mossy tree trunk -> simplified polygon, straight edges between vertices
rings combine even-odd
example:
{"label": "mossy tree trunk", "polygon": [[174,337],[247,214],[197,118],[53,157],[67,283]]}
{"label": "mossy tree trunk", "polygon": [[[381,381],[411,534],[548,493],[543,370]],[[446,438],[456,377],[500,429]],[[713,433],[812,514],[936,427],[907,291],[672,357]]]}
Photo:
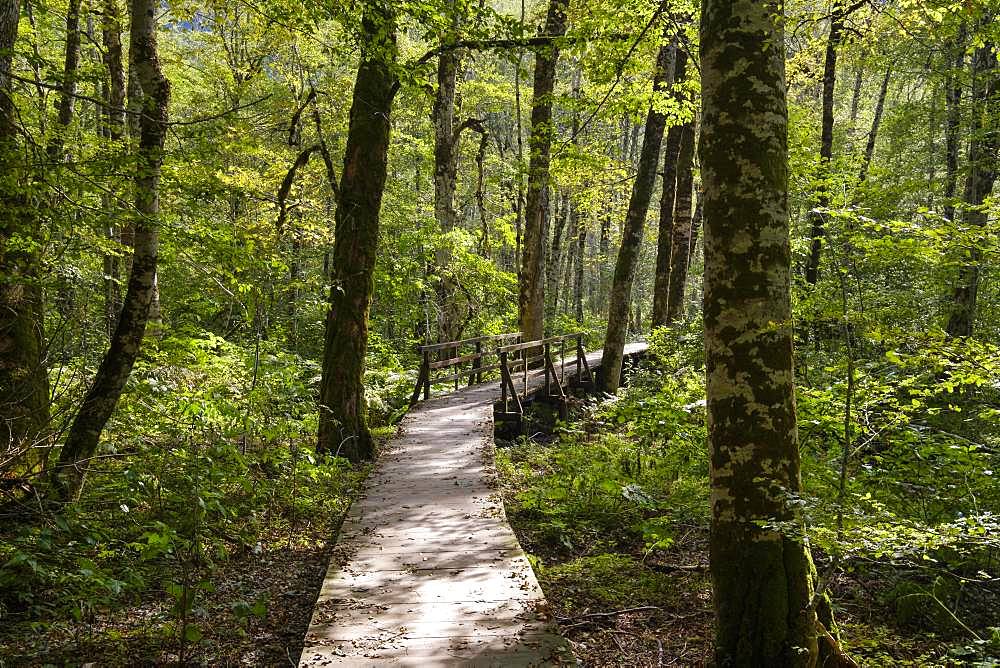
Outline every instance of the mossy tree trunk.
{"label": "mossy tree trunk", "polygon": [[801,488],[794,389],[790,291],[790,254],[788,200],[787,125],[782,4],[776,0],[757,3],[707,0],[702,4],[701,49],[703,116],[700,150],[704,192],[705,281],[704,310],[712,515],[710,557],[717,622],[716,661],[723,666],[813,666],[819,656],[812,564],[795,503]]}
{"label": "mossy tree trunk", "polygon": [[[666,123],[666,116],[651,106],[647,115],[640,157],[627,212],[620,246],[609,296],[608,321],[604,343],[601,370],[601,381],[604,391],[614,393],[619,386],[632,297],[632,287],[650,201],[654,187],[661,145]],[[670,61],[672,49],[668,44],[659,49],[653,83],[654,91],[660,91],[670,82]]]}
{"label": "mossy tree trunk", "polygon": [[61,452],[55,479],[58,492],[72,498],[78,495],[84,480],[87,460],[96,453],[102,431],[113,413],[140,351],[148,320],[155,286],[158,245],[159,185],[167,130],[170,86],[162,71],[158,60],[156,14],[159,8],[152,0],[132,0],[131,7],[130,57],[142,92],[142,112],[139,123],[139,143],[136,156],[135,195],[134,247],[128,285],[121,312],[107,352],[75,418]]}
{"label": "mossy tree trunk", "polygon": [[18,140],[18,112],[14,105],[11,74],[13,49],[17,38],[20,9],[19,0],[0,0],[0,454],[5,460],[17,462],[9,472],[19,474],[40,464],[43,441],[49,421],[49,386],[45,360],[45,342],[43,328],[42,292],[39,285],[39,221],[26,196],[31,178],[27,147]]}
{"label": "mossy tree trunk", "polygon": [[[553,96],[559,53],[558,46],[554,43],[537,51],[534,73],[531,119],[530,149],[521,268],[519,279],[519,311],[520,329],[526,341],[541,339],[544,335],[545,297],[544,265],[545,253],[545,214],[550,177],[550,163],[551,145],[555,132],[553,121]],[[550,0],[544,28],[544,35],[555,37],[564,36],[566,28],[566,0]]]}
{"label": "mossy tree trunk", "polygon": [[319,406],[319,426],[317,450],[341,455],[355,463],[374,457],[374,444],[367,424],[363,383],[374,272],[379,233],[379,216],[386,179],[392,103],[397,86],[391,66],[396,57],[395,18],[390,10],[372,4],[366,11],[363,21],[364,49],[355,84],[335,219],[336,223],[331,275],[330,308],[327,315]]}

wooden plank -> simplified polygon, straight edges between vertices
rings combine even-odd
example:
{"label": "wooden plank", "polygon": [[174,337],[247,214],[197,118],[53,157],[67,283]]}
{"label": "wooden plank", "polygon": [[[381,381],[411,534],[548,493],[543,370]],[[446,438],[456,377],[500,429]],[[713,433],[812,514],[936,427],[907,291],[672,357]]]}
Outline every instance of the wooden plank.
{"label": "wooden plank", "polygon": [[445,360],[436,361],[429,364],[430,369],[434,370],[448,367],[463,363],[480,359],[486,355],[483,353],[472,353],[460,356]]}

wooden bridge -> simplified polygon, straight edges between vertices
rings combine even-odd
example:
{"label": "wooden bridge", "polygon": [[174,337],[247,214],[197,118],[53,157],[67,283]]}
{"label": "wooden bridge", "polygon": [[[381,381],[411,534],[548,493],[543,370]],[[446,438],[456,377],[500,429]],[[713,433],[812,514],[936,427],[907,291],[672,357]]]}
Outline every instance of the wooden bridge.
{"label": "wooden bridge", "polygon": [[[422,363],[409,412],[400,425],[400,432],[382,451],[378,466],[368,480],[365,497],[356,502],[345,519],[306,636],[299,666],[504,666],[576,665],[566,644],[549,621],[542,592],[509,524],[496,486],[493,451],[494,419],[521,420],[526,404],[539,398],[565,405],[569,387],[592,386],[601,366],[601,351],[585,353],[581,333],[524,343],[518,333],[421,346]],[[626,358],[636,358],[646,351],[644,342],[626,346]],[[446,386],[451,392],[431,397]]]}

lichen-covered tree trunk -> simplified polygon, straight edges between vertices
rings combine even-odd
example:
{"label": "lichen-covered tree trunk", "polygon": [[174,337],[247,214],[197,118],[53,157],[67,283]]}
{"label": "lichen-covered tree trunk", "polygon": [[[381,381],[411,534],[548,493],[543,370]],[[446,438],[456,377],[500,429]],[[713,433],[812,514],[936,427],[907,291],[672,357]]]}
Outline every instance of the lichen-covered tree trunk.
{"label": "lichen-covered tree trunk", "polygon": [[31,175],[23,153],[25,149],[18,140],[17,110],[14,105],[11,74],[13,49],[17,38],[20,7],[18,0],[0,0],[0,454],[6,461],[16,457],[17,463],[10,472],[16,475],[41,464],[40,449],[49,420],[49,386],[44,353],[42,293],[38,284],[39,260],[35,244],[39,233],[37,217],[23,194]]}
{"label": "lichen-covered tree trunk", "polygon": [[701,54],[703,113],[700,150],[704,195],[705,280],[704,311],[712,515],[710,559],[717,622],[716,659],[719,666],[812,666],[817,663],[818,647],[811,560],[796,507],[800,478],[794,385],[790,291],[787,137],[782,4],[777,0],[756,3],[727,0],[705,0],[702,5]]}
{"label": "lichen-covered tree trunk", "polygon": [[[677,174],[677,163],[680,149],[682,125],[672,125],[667,132],[664,150],[656,253],[652,313],[652,328],[666,325],[667,304],[670,268],[670,259]],[[686,76],[687,52],[675,47],[673,55],[673,67],[672,80],[676,83],[683,82]],[[676,93],[676,99],[682,99],[682,93]]]}
{"label": "lichen-covered tree trunk", "polygon": [[[434,126],[434,211],[440,232],[446,235],[456,228],[457,221],[454,200],[457,178],[458,157],[457,153],[458,137],[455,126],[455,102],[457,73],[460,62],[458,51],[447,49],[439,55],[437,73],[437,86],[431,119]],[[441,247],[434,253],[438,281],[436,285],[439,305],[438,318],[438,329],[440,341],[456,340],[460,335],[457,329],[461,319],[456,299],[457,287],[453,278],[451,265],[451,254],[447,247]]]}
{"label": "lichen-covered tree trunk", "polygon": [[968,157],[968,170],[963,193],[965,208],[961,219],[972,236],[954,288],[946,330],[949,336],[969,336],[973,334],[983,257],[981,241],[975,233],[985,227],[988,221],[988,214],[982,205],[993,190],[997,177],[1000,148],[1000,77],[996,47],[991,43],[986,43],[974,52],[971,64],[972,76],[971,100],[973,108]]}
{"label": "lichen-covered tree trunk", "polygon": [[373,290],[373,278],[378,240],[380,210],[386,179],[392,103],[397,85],[391,67],[396,54],[395,17],[388,11],[372,5],[366,10],[363,25],[366,48],[358,70],[354,91],[336,214],[335,240],[332,260],[330,308],[327,316],[319,406],[318,451],[342,455],[354,463],[374,457],[374,444],[367,425],[363,381],[368,338],[368,320]]}
{"label": "lichen-covered tree trunk", "polygon": [[[641,151],[623,230],[622,239],[616,263],[609,296],[608,321],[604,342],[601,369],[601,383],[604,391],[614,393],[619,388],[632,294],[632,287],[649,205],[654,187],[661,145],[666,123],[666,116],[651,106],[647,114]],[[665,45],[660,48],[657,58],[653,83],[654,91],[660,91],[669,83],[671,46]]]}
{"label": "lichen-covered tree trunk", "polygon": [[665,325],[673,325],[681,316],[687,277],[692,228],[693,164],[695,137],[693,121],[683,125],[680,149],[678,156],[675,201],[673,218],[667,298]]}
{"label": "lichen-covered tree trunk", "polygon": [[585,263],[587,239],[587,229],[585,224],[581,221],[578,226],[576,241],[577,246],[575,270],[573,290],[573,311],[575,320],[579,325],[583,324],[584,317],[583,304],[585,269]]}
{"label": "lichen-covered tree trunk", "polygon": [[[544,334],[545,296],[544,259],[546,192],[549,186],[551,145],[555,130],[552,117],[553,97],[559,48],[554,44],[538,51],[535,62],[529,146],[530,152],[519,287],[519,309],[520,329],[525,340],[540,340]],[[566,28],[566,0],[550,0],[544,28],[544,35],[556,37],[564,35]]]}
{"label": "lichen-covered tree trunk", "polygon": [[158,244],[159,186],[167,130],[170,86],[162,71],[158,60],[156,14],[159,8],[152,0],[132,0],[131,7],[130,58],[142,89],[142,112],[139,124],[140,138],[136,157],[135,194],[134,248],[128,285],[121,314],[107,352],[75,418],[61,452],[55,479],[57,492],[71,498],[78,494],[85,478],[85,461],[96,453],[102,431],[113,413],[140,351],[152,301],[156,272]]}

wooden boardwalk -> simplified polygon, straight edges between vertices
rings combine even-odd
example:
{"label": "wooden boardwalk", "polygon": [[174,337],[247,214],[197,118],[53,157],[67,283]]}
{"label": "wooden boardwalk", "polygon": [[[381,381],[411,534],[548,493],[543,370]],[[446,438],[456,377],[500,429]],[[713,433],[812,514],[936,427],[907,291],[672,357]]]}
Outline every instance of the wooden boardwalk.
{"label": "wooden boardwalk", "polygon": [[[419,404],[403,419],[399,435],[388,444],[368,482],[365,497],[354,504],[346,518],[316,604],[299,666],[525,666],[576,665],[571,653],[546,616],[544,596],[508,522],[496,487],[493,451],[493,407],[500,394],[498,382],[469,387]],[[625,348],[628,357],[642,354],[646,344],[632,344]],[[544,375],[529,375],[529,388],[541,389]],[[600,367],[601,351],[586,355],[592,368]]]}

